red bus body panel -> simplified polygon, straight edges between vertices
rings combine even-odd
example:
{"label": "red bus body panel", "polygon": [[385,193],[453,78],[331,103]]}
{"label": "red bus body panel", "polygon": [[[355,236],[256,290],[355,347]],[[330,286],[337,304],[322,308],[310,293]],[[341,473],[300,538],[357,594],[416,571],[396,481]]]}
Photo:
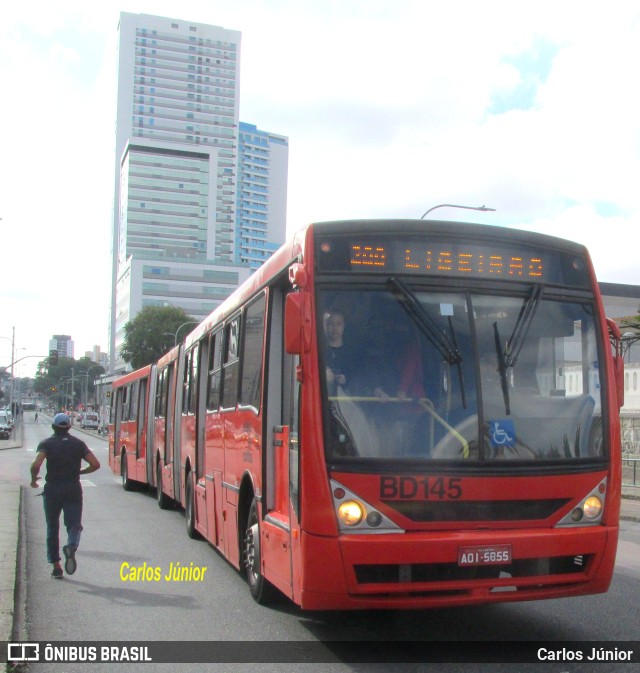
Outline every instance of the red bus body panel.
{"label": "red bus body panel", "polygon": [[[300,394],[299,461],[299,504],[292,501],[289,490],[290,426],[268,427],[268,377],[275,374],[263,369],[261,410],[240,407],[204,412],[204,463],[194,481],[195,528],[236,568],[242,568],[243,527],[252,498],[259,502],[261,574],[302,609],[316,610],[438,607],[574,596],[607,591],[612,576],[616,550],[621,489],[620,428],[614,395],[609,389],[603,397],[602,413],[608,417],[609,468],[584,469],[562,474],[531,471],[514,475],[447,471],[441,465],[435,473],[332,471],[325,458],[324,426],[315,288],[314,225],[310,225],[276,253],[175,348],[157,363],[156,370],[175,365],[171,398],[173,406],[180,401],[180,357],[206,339],[262,291],[268,294],[268,311],[272,311],[272,287],[285,294],[283,276],[295,265],[291,278],[302,285],[294,290],[305,294],[304,310],[310,313],[312,324],[299,341],[291,331],[287,338],[302,345],[297,368]],[[161,490],[185,507],[185,478],[195,470],[198,444],[196,414],[175,410],[154,420],[153,457],[142,447],[135,448],[136,428],[122,422],[108,454],[113,473],[120,474],[119,449],[127,455],[129,473],[144,484],[147,460],[163,460]],[[352,492],[391,521],[398,530],[358,533],[339,529],[331,480]],[[461,548],[509,549],[510,558],[528,569],[517,576],[503,576],[495,566],[487,570],[460,569]],[[597,525],[558,525],[587,494],[600,487],[605,511]],[[592,266],[589,271],[601,335],[609,334]],[[451,489],[430,489],[429,479],[455,480]],[[144,379],[143,369],[121,378],[113,387],[121,387],[136,378]],[[607,382],[617,380],[612,357],[605,362]],[[271,336],[264,334],[265,363]],[[582,559],[582,565],[568,563],[573,558]],[[153,400],[148,400],[149,413],[153,414]],[[174,432],[166,423],[179,425]]]}
{"label": "red bus body panel", "polygon": [[[139,424],[137,418],[133,420],[123,420],[119,425],[117,437],[112,426],[109,435],[109,464],[114,474],[121,475],[122,457],[126,460],[128,475],[135,481],[146,483],[147,439],[146,423]],[[149,378],[152,367],[150,365],[131,373],[117,380],[113,385],[112,395],[116,395],[118,390],[133,382],[139,382],[139,385],[144,386],[148,395]]]}

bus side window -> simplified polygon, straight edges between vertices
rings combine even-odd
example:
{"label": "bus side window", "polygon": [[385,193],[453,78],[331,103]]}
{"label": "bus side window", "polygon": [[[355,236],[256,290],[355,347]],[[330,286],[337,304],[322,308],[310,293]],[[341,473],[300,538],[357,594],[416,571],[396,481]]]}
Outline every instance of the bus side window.
{"label": "bus side window", "polygon": [[192,378],[193,354],[193,350],[192,350],[185,354],[185,361],[183,379],[182,411],[183,415],[189,413],[191,405],[190,402],[190,397],[192,390]]}
{"label": "bus side window", "polygon": [[129,406],[128,402],[129,394],[129,386],[125,386],[122,388],[121,407],[122,411],[121,418],[122,421],[129,421]]}
{"label": "bus side window", "polygon": [[134,421],[137,420],[138,405],[138,401],[139,381],[136,381],[131,384],[130,394],[128,404],[129,407],[128,412],[128,420]]}
{"label": "bus side window", "polygon": [[226,326],[225,333],[225,342],[224,363],[223,367],[224,375],[224,379],[222,397],[222,404],[223,408],[234,408],[237,402],[238,392],[239,355],[240,317],[236,317]]}
{"label": "bus side window", "polygon": [[191,370],[189,386],[189,405],[188,412],[195,415],[197,406],[198,394],[198,363],[199,359],[198,352],[195,348],[191,352]]}
{"label": "bus side window", "polygon": [[209,375],[207,401],[207,409],[210,411],[218,410],[220,403],[221,367],[222,339],[222,331],[219,331],[211,335],[209,347],[209,363],[208,367]]}
{"label": "bus side window", "polygon": [[262,294],[262,297],[249,306],[246,310],[243,334],[242,361],[242,374],[240,398],[240,404],[247,406],[251,406],[258,412],[260,408],[263,363],[263,351],[265,319],[266,296]]}
{"label": "bus side window", "polygon": [[157,373],[156,397],[155,402],[155,418],[159,418],[163,416],[163,408],[162,401],[164,392],[165,373],[165,369]]}

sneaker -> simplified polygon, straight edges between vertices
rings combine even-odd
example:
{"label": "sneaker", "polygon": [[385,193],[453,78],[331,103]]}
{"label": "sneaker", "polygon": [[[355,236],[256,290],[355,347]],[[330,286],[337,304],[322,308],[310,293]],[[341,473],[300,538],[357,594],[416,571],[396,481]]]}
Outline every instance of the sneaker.
{"label": "sneaker", "polygon": [[63,572],[62,568],[58,568],[54,567],[52,572],[51,575],[54,579],[63,579]]}
{"label": "sneaker", "polygon": [[66,545],[63,547],[63,551],[65,558],[65,570],[68,575],[71,575],[75,573],[77,567],[77,563],[75,557],[75,550],[71,545]]}

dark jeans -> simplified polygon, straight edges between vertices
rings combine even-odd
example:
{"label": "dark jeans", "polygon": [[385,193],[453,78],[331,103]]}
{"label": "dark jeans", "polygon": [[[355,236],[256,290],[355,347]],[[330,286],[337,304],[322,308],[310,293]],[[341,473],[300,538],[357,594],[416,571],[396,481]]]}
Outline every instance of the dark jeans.
{"label": "dark jeans", "polygon": [[60,513],[64,513],[64,522],[67,532],[67,544],[76,549],[79,545],[82,528],[81,524],[83,503],[82,490],[79,483],[69,482],[58,482],[45,484],[43,499],[47,528],[47,557],[50,564],[61,560],[60,553],[59,537]]}

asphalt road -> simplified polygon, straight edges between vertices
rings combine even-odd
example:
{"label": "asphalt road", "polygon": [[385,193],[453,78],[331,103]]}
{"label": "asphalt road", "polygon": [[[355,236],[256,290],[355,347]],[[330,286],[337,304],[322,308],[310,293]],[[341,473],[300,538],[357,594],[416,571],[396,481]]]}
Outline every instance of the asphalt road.
{"label": "asphalt road", "polygon": [[[354,613],[302,613],[285,601],[271,608],[260,607],[252,600],[244,579],[207,542],[188,539],[182,511],[160,511],[151,492],[126,493],[108,468],[106,444],[101,438],[83,436],[103,464],[102,470],[83,478],[85,499],[84,530],[78,556],[78,572],[60,581],[52,580],[46,559],[44,515],[39,490],[26,489],[24,504],[24,554],[26,561],[22,584],[24,595],[23,635],[33,641],[137,641],[204,641],[212,643],[240,643],[248,655],[245,663],[191,664],[145,664],[144,671],[319,671],[330,673],[348,671],[388,671],[389,663],[349,663],[328,643],[332,641],[377,642],[382,640],[456,642],[463,651],[473,651],[475,641],[487,641],[498,647],[505,641],[538,640],[559,647],[575,641],[607,641],[614,643],[639,640],[637,606],[640,594],[640,522],[623,522],[622,544],[613,584],[608,594],[580,598],[429,611],[374,611]],[[420,671],[533,671],[572,672],[638,671],[638,664],[553,661],[539,664],[412,663],[394,664],[392,670],[414,673]],[[36,442],[49,433],[48,425],[25,425],[25,443],[9,472],[21,473],[32,459]],[[30,666],[29,673],[48,671],[130,671],[135,664],[36,664]],[[252,641],[261,641],[268,652],[299,653],[296,663],[252,663]],[[171,564],[205,569],[203,581],[164,581]],[[142,579],[146,569],[160,568],[160,579]],[[329,663],[304,663],[318,656]]]}

